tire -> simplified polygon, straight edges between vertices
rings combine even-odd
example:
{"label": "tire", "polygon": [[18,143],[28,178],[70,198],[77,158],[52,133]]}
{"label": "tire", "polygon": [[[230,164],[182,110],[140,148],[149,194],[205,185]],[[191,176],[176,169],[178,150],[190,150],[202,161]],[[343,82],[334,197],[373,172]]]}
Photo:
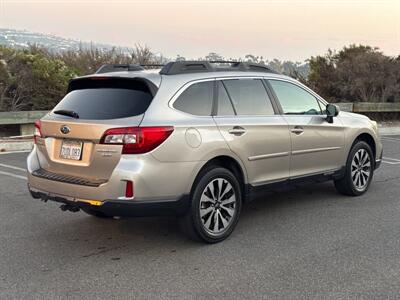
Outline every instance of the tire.
{"label": "tire", "polygon": [[105,219],[110,218],[114,218],[111,216],[109,216],[101,212],[89,209],[90,208],[82,208],[82,212],[83,211],[87,214],[95,217]]}
{"label": "tire", "polygon": [[373,153],[370,146],[366,142],[362,141],[356,141],[353,146],[348,156],[345,168],[345,173],[343,178],[334,181],[337,191],[342,194],[350,196],[358,196],[364,194],[368,189],[372,180],[375,167],[375,162]]}
{"label": "tire", "polygon": [[182,217],[180,221],[182,229],[187,236],[194,240],[209,243],[216,243],[225,240],[233,231],[239,219],[242,206],[242,197],[240,185],[236,177],[227,169],[220,167],[210,167],[200,173],[193,186],[190,201],[190,207],[187,213]]}

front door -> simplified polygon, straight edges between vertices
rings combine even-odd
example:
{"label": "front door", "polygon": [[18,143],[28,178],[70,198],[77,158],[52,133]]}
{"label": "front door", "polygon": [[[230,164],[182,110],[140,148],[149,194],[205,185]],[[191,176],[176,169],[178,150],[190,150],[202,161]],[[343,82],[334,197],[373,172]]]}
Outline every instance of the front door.
{"label": "front door", "polygon": [[292,178],[333,171],[340,168],[344,149],[344,128],[339,119],[334,117],[334,123],[328,123],[326,119],[325,109],[322,103],[316,97],[299,85],[283,80],[268,80],[282,108],[283,116],[289,126],[289,131],[291,142],[290,177]]}

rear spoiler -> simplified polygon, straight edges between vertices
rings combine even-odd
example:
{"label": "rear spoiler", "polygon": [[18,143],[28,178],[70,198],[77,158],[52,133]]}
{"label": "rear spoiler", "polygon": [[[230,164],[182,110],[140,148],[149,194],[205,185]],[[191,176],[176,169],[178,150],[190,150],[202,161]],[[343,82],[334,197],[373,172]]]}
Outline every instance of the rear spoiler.
{"label": "rear spoiler", "polygon": [[80,89],[101,88],[109,87],[112,88],[127,88],[141,90],[145,92],[150,92],[153,97],[154,97],[158,90],[158,88],[154,83],[149,80],[145,78],[140,77],[136,77],[130,78],[130,77],[96,76],[86,76],[72,79],[69,81],[68,88],[66,94],[74,90]]}
{"label": "rear spoiler", "polygon": [[151,69],[164,67],[164,64],[114,64],[104,64],[97,70],[95,74],[99,74],[115,72],[122,71],[141,71],[145,70],[145,68]]}
{"label": "rear spoiler", "polygon": [[145,69],[141,66],[136,64],[103,64],[96,72],[96,74],[108,73],[112,72],[125,71],[142,71]]}

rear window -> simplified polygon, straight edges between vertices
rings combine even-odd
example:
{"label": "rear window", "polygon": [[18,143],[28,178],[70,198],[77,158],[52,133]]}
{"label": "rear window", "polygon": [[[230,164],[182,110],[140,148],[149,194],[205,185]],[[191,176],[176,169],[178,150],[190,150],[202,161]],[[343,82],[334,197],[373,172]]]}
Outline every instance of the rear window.
{"label": "rear window", "polygon": [[68,92],[64,98],[57,104],[53,111],[60,110],[69,110],[77,113],[80,119],[96,119],[101,120],[123,118],[135,116],[143,114],[147,109],[153,98],[152,94],[146,82],[138,80],[106,78],[96,79],[91,78],[87,79],[82,79],[71,81]]}
{"label": "rear window", "polygon": [[236,111],[237,115],[273,115],[274,113],[273,107],[271,101],[263,84],[260,79],[235,79],[231,80],[225,80],[224,84],[232,101]]}
{"label": "rear window", "polygon": [[200,116],[210,116],[211,114],[213,102],[213,95],[214,81],[207,81],[193,84],[184,91],[173,104],[174,108],[187,113]]}

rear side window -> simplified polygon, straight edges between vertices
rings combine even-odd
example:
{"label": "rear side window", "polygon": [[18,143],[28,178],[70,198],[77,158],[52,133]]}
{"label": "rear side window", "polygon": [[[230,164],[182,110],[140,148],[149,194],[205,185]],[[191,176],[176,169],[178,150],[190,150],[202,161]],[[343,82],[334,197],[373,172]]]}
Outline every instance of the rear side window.
{"label": "rear side window", "polygon": [[217,115],[222,116],[236,115],[233,109],[232,104],[227,93],[225,88],[222,82],[218,80],[217,84],[218,94],[218,104]]}
{"label": "rear side window", "polygon": [[147,109],[153,98],[152,94],[146,82],[130,79],[100,78],[102,79],[90,78],[88,79],[82,79],[70,82],[69,91],[63,99],[58,104],[53,111],[60,110],[69,110],[77,113],[80,119],[95,119],[99,120],[123,118],[135,116],[143,114]]}
{"label": "rear side window", "polygon": [[273,115],[274,113],[273,107],[271,101],[263,84],[260,79],[236,79],[232,80],[225,80],[224,84],[232,101],[237,114],[238,115]]}
{"label": "rear side window", "polygon": [[209,81],[205,82],[196,83],[188,87],[177,99],[172,106],[176,109],[190,114],[201,116],[210,116],[211,114],[213,103],[213,95],[214,81]]}

